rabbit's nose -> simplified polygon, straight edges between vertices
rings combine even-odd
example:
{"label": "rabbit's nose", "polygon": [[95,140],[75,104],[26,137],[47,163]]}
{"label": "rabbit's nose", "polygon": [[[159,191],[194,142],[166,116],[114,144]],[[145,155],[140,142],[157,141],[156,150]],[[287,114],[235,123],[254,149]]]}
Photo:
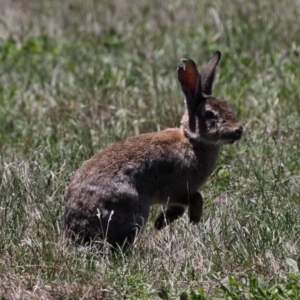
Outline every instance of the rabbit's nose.
{"label": "rabbit's nose", "polygon": [[235,132],[237,136],[241,136],[244,130],[242,125],[239,126],[239,127],[235,129]]}

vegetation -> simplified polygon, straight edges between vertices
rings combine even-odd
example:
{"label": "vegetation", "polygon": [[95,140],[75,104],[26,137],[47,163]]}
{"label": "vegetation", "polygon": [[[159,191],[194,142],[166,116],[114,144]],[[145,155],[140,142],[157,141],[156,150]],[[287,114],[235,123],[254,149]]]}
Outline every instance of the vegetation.
{"label": "vegetation", "polygon": [[[300,9],[299,1],[201,0],[148,1],[44,0],[2,0],[0,19],[0,273],[0,299],[276,299],[300,299],[300,199],[299,153],[300,135],[300,73],[299,69],[300,41],[299,29]],[[190,57],[203,67],[217,48],[223,53],[213,94],[229,101],[247,130],[239,143],[224,147],[214,173],[203,189],[205,207],[203,221],[197,226],[190,226],[186,215],[158,234],[153,228],[153,221],[159,208],[154,208],[146,230],[129,254],[102,255],[92,249],[76,248],[65,243],[61,228],[63,197],[71,175],[87,158],[112,143],[133,135],[178,126],[184,109],[183,96],[176,78],[176,68],[182,57]]]}

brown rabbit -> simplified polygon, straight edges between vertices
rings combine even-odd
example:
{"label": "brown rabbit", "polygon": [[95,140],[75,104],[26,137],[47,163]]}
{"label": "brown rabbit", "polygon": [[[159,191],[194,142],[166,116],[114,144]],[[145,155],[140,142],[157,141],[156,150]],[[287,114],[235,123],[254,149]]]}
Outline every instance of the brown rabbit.
{"label": "brown rabbit", "polygon": [[151,133],[134,136],[112,145],[96,154],[90,159],[84,162],[80,169],[76,171],[71,181],[65,197],[64,225],[67,235],[83,243],[95,240],[105,240],[113,246],[133,243],[137,234],[141,232],[147,221],[151,204],[163,204],[166,208],[156,219],[155,228],[159,230],[183,215],[186,206],[188,207],[189,219],[191,223],[199,223],[202,214],[203,204],[202,196],[197,190],[202,186],[213,171],[221,145],[230,144],[240,139],[243,132],[243,127],[227,103],[211,96],[215,70],[222,54],[218,50],[210,60],[201,78],[194,61],[190,59],[183,59],[184,67],[178,67],[178,78],[185,96],[187,109],[182,118],[180,128],[167,129],[160,132]]}

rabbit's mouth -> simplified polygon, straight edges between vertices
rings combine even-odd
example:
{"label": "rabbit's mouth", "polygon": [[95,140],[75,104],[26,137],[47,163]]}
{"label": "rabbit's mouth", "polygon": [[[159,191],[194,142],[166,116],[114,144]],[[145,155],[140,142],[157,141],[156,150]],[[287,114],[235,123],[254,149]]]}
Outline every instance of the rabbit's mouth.
{"label": "rabbit's mouth", "polygon": [[232,144],[241,139],[242,135],[238,135],[240,136],[236,136],[232,139],[229,139],[229,143]]}
{"label": "rabbit's mouth", "polygon": [[242,135],[242,134],[237,135],[236,133],[235,135],[234,135],[227,139],[227,143],[230,144],[232,144],[241,139]]}

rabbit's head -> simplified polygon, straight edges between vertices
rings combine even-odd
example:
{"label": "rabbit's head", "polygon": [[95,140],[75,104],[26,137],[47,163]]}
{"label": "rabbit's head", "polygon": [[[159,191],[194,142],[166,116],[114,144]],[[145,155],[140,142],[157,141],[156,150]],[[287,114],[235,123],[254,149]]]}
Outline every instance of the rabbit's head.
{"label": "rabbit's head", "polygon": [[211,94],[212,92],[212,86],[216,68],[221,57],[221,53],[217,51],[210,60],[206,67],[202,77],[198,71],[196,65],[192,59],[183,59],[184,67],[178,67],[178,79],[181,84],[182,89],[186,99],[187,110],[183,116],[181,122],[181,126],[188,138],[197,142],[219,146],[225,144],[232,143],[241,138],[243,131],[243,127],[226,101],[214,98]]}

